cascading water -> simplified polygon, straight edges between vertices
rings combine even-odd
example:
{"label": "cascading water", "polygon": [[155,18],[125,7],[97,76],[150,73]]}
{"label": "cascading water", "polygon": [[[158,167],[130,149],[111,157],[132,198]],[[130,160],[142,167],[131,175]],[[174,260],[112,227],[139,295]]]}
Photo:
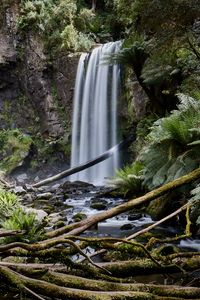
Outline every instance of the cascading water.
{"label": "cascading water", "polygon": [[[102,63],[102,59],[108,54],[115,53],[120,49],[120,42],[116,42],[114,43],[108,43],[102,46],[95,48],[90,55],[86,54],[82,54],[79,62],[76,79],[74,101],[73,121],[72,136],[71,167],[77,166],[97,157],[113,146],[117,144],[117,105],[119,94],[120,69],[119,65],[110,66]],[[115,171],[119,166],[119,159],[117,151],[112,157],[103,162],[71,176],[71,181],[78,180],[92,182],[96,184],[103,184],[105,177],[113,176]]]}

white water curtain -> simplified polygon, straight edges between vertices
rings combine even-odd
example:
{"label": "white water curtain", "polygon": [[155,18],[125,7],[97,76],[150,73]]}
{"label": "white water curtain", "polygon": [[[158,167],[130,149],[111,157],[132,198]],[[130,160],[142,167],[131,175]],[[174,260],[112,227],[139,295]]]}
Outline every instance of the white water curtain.
{"label": "white water curtain", "polygon": [[[120,69],[119,65],[109,65],[101,62],[106,54],[116,53],[120,47],[120,42],[114,43],[108,43],[102,46],[95,48],[90,55],[86,54],[81,55],[77,71],[74,99],[72,138],[71,161],[71,167],[77,166],[97,157],[113,146],[117,144],[117,124],[118,120],[117,115],[117,105],[119,96],[120,76]],[[103,184],[106,177],[113,176],[119,165],[119,158],[117,152],[112,157],[103,162],[71,176],[71,181],[79,180],[93,183],[99,185]]]}

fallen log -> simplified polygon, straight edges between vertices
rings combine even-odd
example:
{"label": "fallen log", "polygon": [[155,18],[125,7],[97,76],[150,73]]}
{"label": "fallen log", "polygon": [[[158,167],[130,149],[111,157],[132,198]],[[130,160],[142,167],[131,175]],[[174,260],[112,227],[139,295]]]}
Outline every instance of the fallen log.
{"label": "fallen log", "polygon": [[195,270],[200,268],[200,253],[194,257],[186,258],[182,258],[178,257],[170,260],[170,256],[168,256],[164,259],[167,264],[159,266],[149,259],[143,259],[123,261],[111,262],[107,262],[99,263],[98,265],[105,268],[117,277],[123,278],[131,276],[146,274],[162,274],[167,273],[182,272]]}
{"label": "fallen log", "polygon": [[74,289],[62,287],[55,284],[49,283],[45,281],[31,278],[25,276],[13,271],[8,268],[0,266],[0,272],[1,276],[5,279],[11,284],[17,287],[18,289],[26,291],[26,287],[27,288],[36,293],[47,296],[51,297],[55,294],[56,298],[67,300],[65,299],[72,300],[114,300],[139,299],[143,300],[154,299],[159,299],[158,297],[154,296],[147,292],[120,291],[108,292],[97,292],[85,290]]}
{"label": "fallen log", "polygon": [[[118,283],[110,282],[102,280],[97,280],[85,278],[78,276],[69,275],[52,271],[48,271],[41,275],[39,278],[44,281],[55,284],[59,286],[77,289],[87,290],[94,291],[102,291],[106,292],[113,291],[130,291],[149,292],[155,295],[166,296],[186,297],[193,297],[194,299],[199,296],[200,288],[182,287],[174,285],[170,286],[162,285],[149,284],[135,283]],[[30,276],[35,276],[34,272],[30,269],[26,274]]]}
{"label": "fallen log", "polygon": [[[114,277],[104,274],[101,273],[100,270],[90,265],[84,264],[78,264],[76,263],[68,265],[66,264],[46,264],[38,263],[34,264],[28,263],[27,264],[23,263],[18,263],[0,262],[0,266],[7,267],[17,272],[30,275],[40,275],[45,273],[48,271],[53,271],[61,273],[68,274],[71,276],[81,276],[85,278],[89,278],[105,280],[110,282],[125,283],[127,282],[127,280],[125,279]],[[129,280],[128,278],[128,282],[131,282],[130,278]]]}
{"label": "fallen log", "polygon": [[78,166],[70,168],[70,169],[64,171],[53,176],[43,180],[35,184],[33,184],[33,187],[40,187],[42,186],[58,180],[71,175],[79,172],[95,165],[109,158],[117,151],[119,151],[124,148],[124,146],[129,144],[133,141],[133,137],[129,138],[128,138],[122,141],[118,144],[114,146],[105,152],[101,155],[96,158],[86,162]]}
{"label": "fallen log", "polygon": [[156,198],[170,191],[174,190],[179,187],[192,182],[200,178],[200,167],[191,172],[160,187],[140,197],[130,200],[130,201],[117,206],[106,211],[87,218],[83,221],[68,225],[47,233],[46,237],[52,238],[63,234],[70,235],[77,235],[83,232],[97,223],[115,216],[132,209],[136,206],[140,205],[147,202],[147,203]]}
{"label": "fallen log", "polygon": [[78,253],[79,253],[82,255],[94,266],[101,269],[110,274],[110,272],[100,266],[99,266],[92,261],[79,247],[76,243],[68,239],[63,239],[60,238],[56,239],[51,239],[45,242],[43,242],[32,244],[28,244],[20,242],[15,242],[8,244],[0,246],[0,252],[4,252],[15,248],[20,248],[24,249],[28,251],[39,251],[44,250],[56,245],[63,244],[68,244],[76,249]]}
{"label": "fallen log", "polygon": [[[28,244],[20,242],[16,242],[0,246],[0,252],[5,252],[15,248],[20,248],[29,251],[34,252],[48,249],[51,247],[61,244],[69,244],[72,246],[81,254],[88,260],[88,256],[85,255],[80,248],[80,247],[70,240],[71,236],[69,236],[69,232],[66,236],[56,237],[58,238],[52,238],[33,244]],[[187,204],[186,204],[174,213],[171,215],[175,215],[176,213],[181,211],[187,208]],[[115,209],[125,205],[129,204],[130,203],[126,203],[114,208]],[[119,240],[126,243],[128,241],[125,239],[123,240]],[[108,211],[103,213],[103,215],[107,215]],[[82,238],[82,240],[89,241],[89,240]],[[93,220],[95,216],[92,217],[92,221]],[[141,245],[137,244],[141,247],[143,246]],[[109,211],[113,211],[113,209],[112,209]],[[137,234],[136,232],[135,237]],[[72,238],[74,239],[73,235]],[[96,215],[99,216],[99,215],[100,214]]]}
{"label": "fallen log", "polygon": [[161,266],[150,253],[142,244],[117,238],[88,238],[72,236],[69,236],[68,239],[53,239],[46,242],[32,244],[28,244],[19,242],[12,243],[5,245],[0,246],[0,252],[8,251],[9,250],[15,248],[20,248],[24,249],[28,251],[34,251],[32,252],[44,250],[52,246],[53,245],[54,246],[60,244],[64,244],[66,243],[73,247],[77,250],[77,252],[84,256],[90,263],[96,267],[101,269],[106,272],[110,274],[110,272],[103,268],[97,264],[96,264],[82,251],[76,243],[71,240],[81,240],[89,242],[87,243],[114,242],[123,242],[132,246],[136,246],[142,249],[147,256],[156,264],[159,266]]}
{"label": "fallen log", "polygon": [[0,273],[2,277],[21,290],[28,290],[38,295],[49,296],[56,295],[56,297],[60,299],[77,300],[109,300],[144,299],[165,299],[169,300],[174,299],[199,299],[200,292],[200,288],[172,286],[157,285],[149,284],[125,284],[85,279],[80,277],[73,276],[71,277],[61,273],[51,272],[46,273],[39,279],[34,279],[13,271],[6,267],[0,266]]}
{"label": "fallen log", "polygon": [[[146,258],[123,261],[107,262],[98,263],[98,265],[112,272],[116,278],[103,274],[106,280],[116,282],[117,278],[121,280],[131,276],[153,274],[165,274],[171,272],[180,272],[191,271],[196,270],[200,268],[200,253],[197,252],[193,255],[192,253],[188,256],[183,253],[172,254],[165,256],[160,256],[159,263],[160,261],[160,265],[156,264],[150,259]],[[20,272],[32,272],[35,270],[47,271],[50,270],[64,273],[69,274],[73,274],[75,270],[81,270],[86,274],[83,276],[90,277],[92,274],[92,278],[99,277],[103,271],[102,269],[98,269],[94,266],[86,264],[82,264],[76,263],[70,265],[56,264],[49,264],[39,263],[33,264],[1,262],[0,261],[0,266],[3,266],[11,268]]]}
{"label": "fallen log", "polygon": [[41,276],[41,279],[49,282],[54,283],[60,286],[81,289],[85,290],[100,291],[130,291],[149,292],[155,295],[165,296],[186,297],[199,297],[200,293],[200,288],[193,288],[183,287],[172,285],[173,286],[159,285],[150,284],[130,283],[116,283],[99,280],[88,279],[76,276],[68,275],[51,271],[50,271]]}

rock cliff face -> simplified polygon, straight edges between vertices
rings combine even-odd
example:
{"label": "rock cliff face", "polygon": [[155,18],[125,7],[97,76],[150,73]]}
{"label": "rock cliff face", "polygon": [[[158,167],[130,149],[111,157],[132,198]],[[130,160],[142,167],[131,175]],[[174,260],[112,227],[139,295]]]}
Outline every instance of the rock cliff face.
{"label": "rock cliff face", "polygon": [[31,32],[27,32],[26,36],[20,36],[17,30],[17,23],[19,7],[19,1],[15,0],[8,5],[1,8],[0,33],[0,109],[1,113],[0,124],[0,128],[12,128],[19,127],[32,132],[39,132],[45,137],[51,137],[58,138],[63,135],[64,131],[70,133],[73,90],[78,59],[78,54],[73,57],[66,56],[58,57],[51,61],[44,52],[43,41]]}

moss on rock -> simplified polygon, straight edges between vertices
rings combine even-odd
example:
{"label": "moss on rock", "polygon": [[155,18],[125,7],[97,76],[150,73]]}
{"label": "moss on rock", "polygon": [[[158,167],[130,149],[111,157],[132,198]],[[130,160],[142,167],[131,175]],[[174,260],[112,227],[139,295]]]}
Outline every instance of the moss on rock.
{"label": "moss on rock", "polygon": [[0,144],[1,148],[0,155],[1,160],[0,165],[0,169],[2,169],[5,173],[9,173],[15,169],[17,167],[23,164],[25,158],[29,155],[29,151],[32,143],[32,138],[28,135],[23,133],[19,130],[17,129],[13,129],[15,130],[1,130],[0,133]]}

